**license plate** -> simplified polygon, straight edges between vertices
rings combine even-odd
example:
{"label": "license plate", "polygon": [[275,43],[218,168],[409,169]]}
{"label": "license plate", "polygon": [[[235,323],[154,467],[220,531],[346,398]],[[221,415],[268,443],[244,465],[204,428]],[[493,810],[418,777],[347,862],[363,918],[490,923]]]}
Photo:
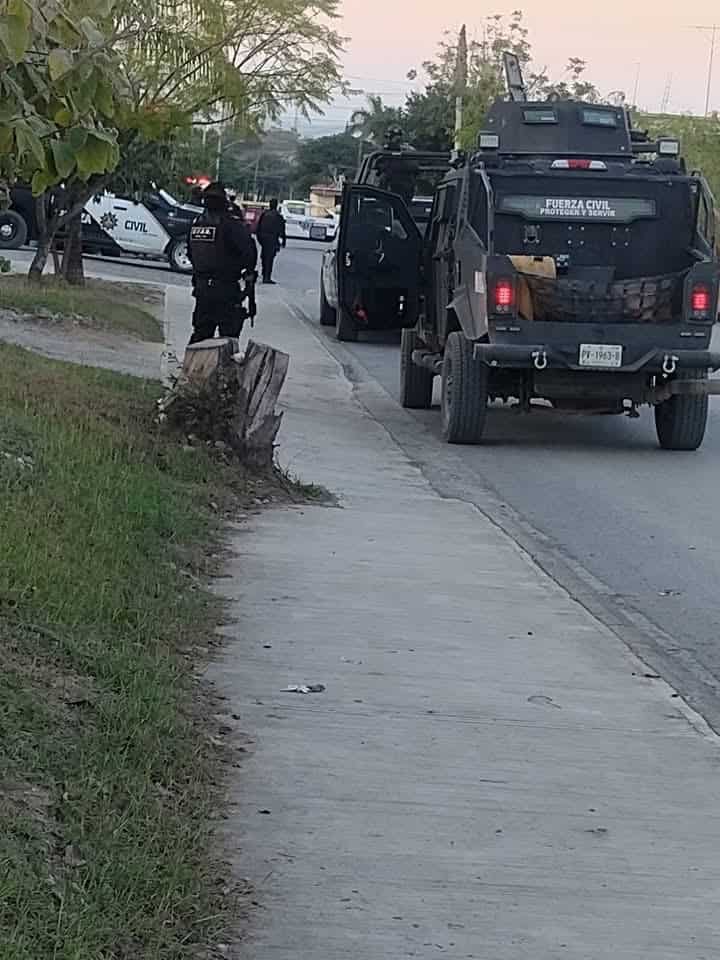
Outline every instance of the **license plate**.
{"label": "license plate", "polygon": [[579,365],[584,366],[598,368],[617,368],[622,366],[623,349],[622,345],[593,344],[581,344],[579,350]]}
{"label": "license plate", "polygon": [[317,227],[313,226],[310,230],[310,238],[317,240],[326,240],[326,228],[322,227]]}

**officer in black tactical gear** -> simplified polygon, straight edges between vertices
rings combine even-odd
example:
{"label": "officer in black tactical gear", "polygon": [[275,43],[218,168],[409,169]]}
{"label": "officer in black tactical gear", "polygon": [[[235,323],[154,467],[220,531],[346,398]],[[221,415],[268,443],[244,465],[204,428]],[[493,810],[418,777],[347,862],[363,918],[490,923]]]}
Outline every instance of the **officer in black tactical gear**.
{"label": "officer in black tactical gear", "polygon": [[241,219],[231,214],[225,188],[221,183],[215,182],[208,185],[203,194],[204,213],[196,219],[190,229],[188,240],[188,253],[193,266],[193,292],[196,302],[193,318],[193,332],[190,343],[212,338],[219,327],[220,336],[239,337],[245,318],[255,316],[254,282],[256,277],[257,249],[254,239]]}

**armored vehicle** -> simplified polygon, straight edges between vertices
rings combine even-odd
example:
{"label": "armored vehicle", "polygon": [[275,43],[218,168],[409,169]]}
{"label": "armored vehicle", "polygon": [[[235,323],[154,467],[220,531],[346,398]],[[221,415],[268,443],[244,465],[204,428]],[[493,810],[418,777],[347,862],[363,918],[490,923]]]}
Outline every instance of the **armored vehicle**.
{"label": "armored vehicle", "polygon": [[392,131],[386,146],[363,159],[354,182],[346,185],[343,191],[339,224],[335,240],[323,256],[320,284],[320,322],[326,326],[334,326],[338,340],[356,340],[360,331],[398,329],[416,324],[420,300],[423,240],[432,207],[431,193],[437,182],[449,170],[450,154],[416,152],[400,145],[398,131]]}
{"label": "armored vehicle", "polygon": [[529,102],[516,84],[509,99],[492,105],[473,156],[459,156],[436,190],[423,253],[421,306],[416,322],[402,330],[401,399],[404,407],[430,408],[435,374],[441,375],[442,432],[449,443],[476,443],[483,438],[489,401],[512,401],[528,411],[539,400],[560,410],[636,414],[639,404],[653,405],[659,443],[664,449],[693,450],[701,445],[706,427],[709,394],[720,392],[708,372],[720,368],[720,355],[709,348],[718,306],[718,264],[715,247],[715,209],[710,189],[700,173],[688,171],[676,138],[653,140],[634,128],[624,107],[567,101]]}

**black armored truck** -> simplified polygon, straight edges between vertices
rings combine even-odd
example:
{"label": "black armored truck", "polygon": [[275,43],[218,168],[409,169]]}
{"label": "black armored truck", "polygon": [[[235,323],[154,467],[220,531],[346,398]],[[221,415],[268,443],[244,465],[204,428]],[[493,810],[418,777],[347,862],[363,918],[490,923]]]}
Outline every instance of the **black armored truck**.
{"label": "black armored truck", "polygon": [[695,450],[701,445],[706,427],[709,395],[720,390],[708,374],[720,367],[720,353],[711,352],[711,338],[718,311],[718,263],[715,244],[715,208],[710,190],[701,173],[688,171],[676,138],[652,139],[634,127],[624,107],[569,101],[531,102],[516,83],[509,98],[492,105],[472,156],[458,156],[436,190],[418,275],[421,292],[415,324],[406,323],[401,336],[401,401],[408,408],[430,408],[435,375],[441,375],[442,432],[450,443],[474,443],[482,441],[490,401],[508,401],[528,411],[535,402],[573,412],[636,414],[639,405],[653,405],[659,446],[673,450]]}
{"label": "black armored truck", "polygon": [[422,287],[420,276],[423,240],[432,208],[432,190],[449,168],[450,153],[415,151],[402,146],[400,130],[390,129],[385,146],[363,158],[354,182],[346,184],[343,191],[339,225],[333,244],[324,252],[320,280],[320,321],[322,325],[335,327],[336,338],[345,341],[356,340],[361,332],[396,329],[415,324]]}

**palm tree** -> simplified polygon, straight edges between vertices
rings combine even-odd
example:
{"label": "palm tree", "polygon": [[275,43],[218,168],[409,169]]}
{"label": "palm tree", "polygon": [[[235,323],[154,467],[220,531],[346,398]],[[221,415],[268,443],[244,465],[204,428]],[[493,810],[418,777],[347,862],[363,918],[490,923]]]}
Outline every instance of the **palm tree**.
{"label": "palm tree", "polygon": [[348,132],[354,137],[380,146],[384,141],[390,128],[400,126],[402,117],[402,110],[384,105],[381,96],[370,94],[367,98],[368,106],[354,111],[351,116],[348,126]]}

